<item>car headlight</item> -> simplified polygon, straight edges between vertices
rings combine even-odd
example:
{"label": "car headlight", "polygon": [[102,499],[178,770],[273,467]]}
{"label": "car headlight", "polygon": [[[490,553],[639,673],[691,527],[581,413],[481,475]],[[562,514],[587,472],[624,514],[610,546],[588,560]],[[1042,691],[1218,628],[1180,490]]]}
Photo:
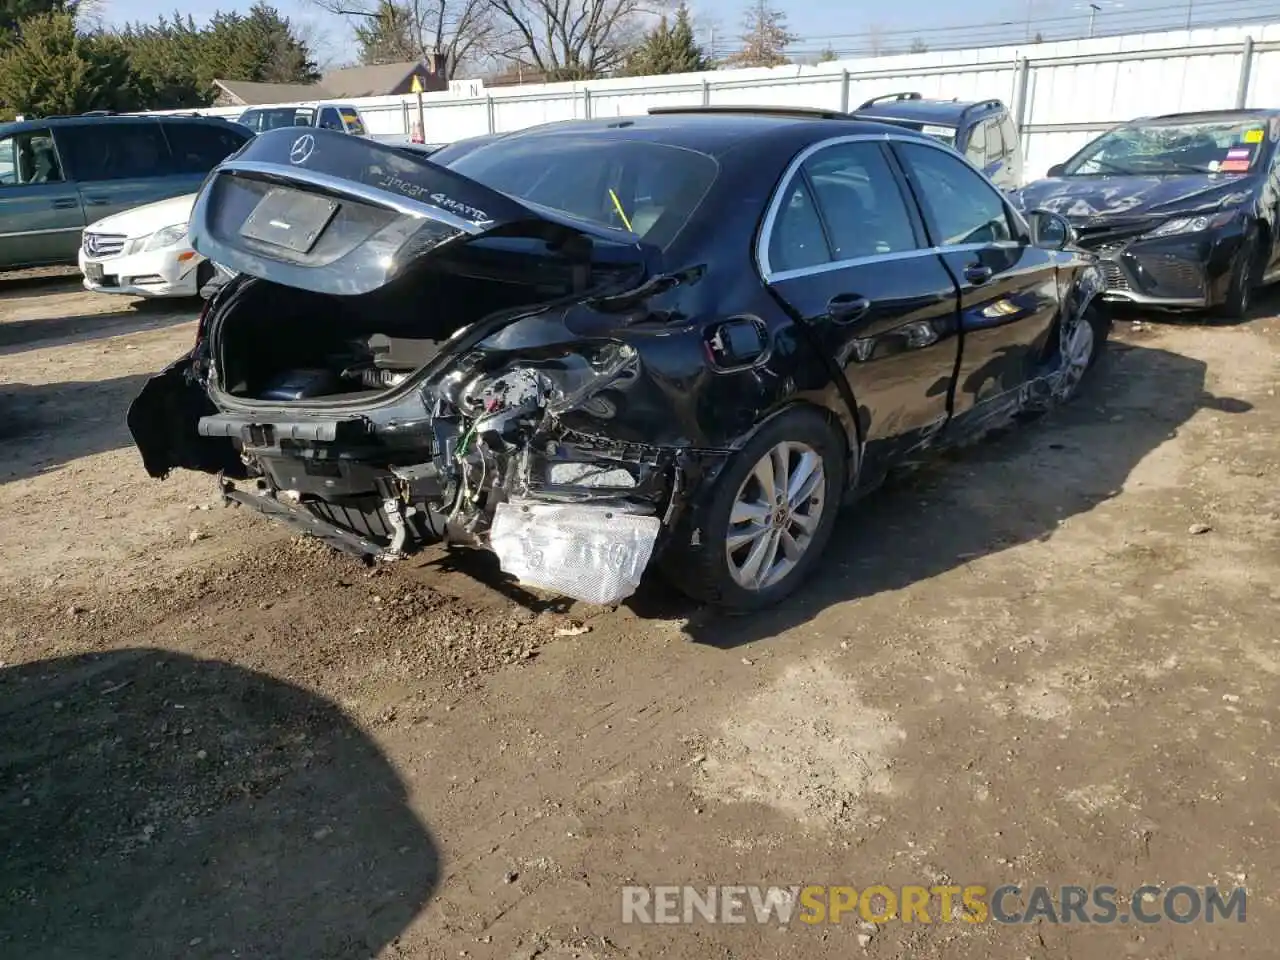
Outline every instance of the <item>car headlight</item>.
{"label": "car headlight", "polygon": [[1231,222],[1238,214],[1237,210],[1232,209],[1215,215],[1201,215],[1171,219],[1144,235],[1148,238],[1153,238],[1202,232],[1223,226]]}
{"label": "car headlight", "polygon": [[154,232],[143,247],[144,251],[151,251],[163,249],[185,242],[187,235],[187,223],[182,223],[165,227]]}

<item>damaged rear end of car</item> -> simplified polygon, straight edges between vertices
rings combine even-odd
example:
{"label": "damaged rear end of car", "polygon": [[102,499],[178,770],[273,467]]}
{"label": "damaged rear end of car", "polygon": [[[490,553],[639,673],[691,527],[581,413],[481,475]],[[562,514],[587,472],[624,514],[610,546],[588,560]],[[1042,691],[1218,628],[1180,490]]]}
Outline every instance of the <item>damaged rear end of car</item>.
{"label": "damaged rear end of car", "polygon": [[193,350],[148,383],[129,410],[129,427],[152,477],[183,467],[218,475],[225,496],[366,558],[395,559],[433,541],[488,546],[506,571],[527,584],[597,603],[612,603],[630,594],[682,507],[681,489],[700,468],[688,444],[646,442],[651,432],[634,426],[671,409],[670,384],[651,375],[630,331],[651,291],[679,281],[661,273],[661,251],[633,233],[519,201],[446,168],[369,141],[318,131],[262,134],[211,174],[194,207],[189,233],[197,251],[239,275],[206,304]]}

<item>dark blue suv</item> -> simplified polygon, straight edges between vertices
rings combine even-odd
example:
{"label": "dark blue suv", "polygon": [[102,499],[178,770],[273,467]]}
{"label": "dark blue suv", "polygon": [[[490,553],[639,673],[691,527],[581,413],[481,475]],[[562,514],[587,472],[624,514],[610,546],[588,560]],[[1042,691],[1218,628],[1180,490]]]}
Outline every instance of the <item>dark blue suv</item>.
{"label": "dark blue suv", "polygon": [[855,117],[900,125],[924,133],[949,145],[964,155],[1002,190],[1009,191],[1022,187],[1022,151],[1017,129],[1007,108],[1000,100],[965,101],[925,99],[917,92],[884,95],[870,99],[852,112]]}

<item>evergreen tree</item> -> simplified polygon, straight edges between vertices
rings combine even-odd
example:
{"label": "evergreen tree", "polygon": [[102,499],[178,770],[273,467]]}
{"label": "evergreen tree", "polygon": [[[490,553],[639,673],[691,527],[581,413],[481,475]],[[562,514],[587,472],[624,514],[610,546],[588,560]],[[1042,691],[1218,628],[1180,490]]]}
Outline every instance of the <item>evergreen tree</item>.
{"label": "evergreen tree", "polygon": [[916,54],[924,53],[928,51],[928,48],[924,41],[919,38],[912,39],[909,49],[909,53]]}
{"label": "evergreen tree", "polygon": [[418,48],[414,41],[410,11],[391,0],[382,0],[368,25],[354,27],[359,49],[359,61],[364,64],[396,63],[418,59]]}
{"label": "evergreen tree", "polygon": [[0,48],[17,41],[23,21],[46,14],[55,13],[66,13],[74,15],[76,4],[65,0],[0,0]]}
{"label": "evergreen tree", "polygon": [[837,52],[829,45],[818,55],[816,62],[820,64],[823,63],[833,62],[839,59]]}
{"label": "evergreen tree", "polygon": [[0,107],[15,113],[38,116],[81,113],[93,110],[133,110],[147,98],[130,66],[123,46],[117,39],[80,35],[73,14],[64,12],[37,15],[23,20],[17,39],[0,56]]}
{"label": "evergreen tree", "polygon": [[662,17],[658,26],[648,33],[640,44],[627,59],[626,72],[634,76],[700,72],[711,68],[710,60],[696,42],[687,7],[681,5],[677,10],[674,23],[669,25],[666,16]]}

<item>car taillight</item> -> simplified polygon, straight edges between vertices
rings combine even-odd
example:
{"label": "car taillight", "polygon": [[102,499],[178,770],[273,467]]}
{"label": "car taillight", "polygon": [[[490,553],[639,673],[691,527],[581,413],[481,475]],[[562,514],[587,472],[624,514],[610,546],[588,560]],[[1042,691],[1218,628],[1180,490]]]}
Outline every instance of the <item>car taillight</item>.
{"label": "car taillight", "polygon": [[205,336],[208,317],[211,311],[214,297],[204,301],[198,316],[196,334],[193,349],[199,347],[203,341]]}

